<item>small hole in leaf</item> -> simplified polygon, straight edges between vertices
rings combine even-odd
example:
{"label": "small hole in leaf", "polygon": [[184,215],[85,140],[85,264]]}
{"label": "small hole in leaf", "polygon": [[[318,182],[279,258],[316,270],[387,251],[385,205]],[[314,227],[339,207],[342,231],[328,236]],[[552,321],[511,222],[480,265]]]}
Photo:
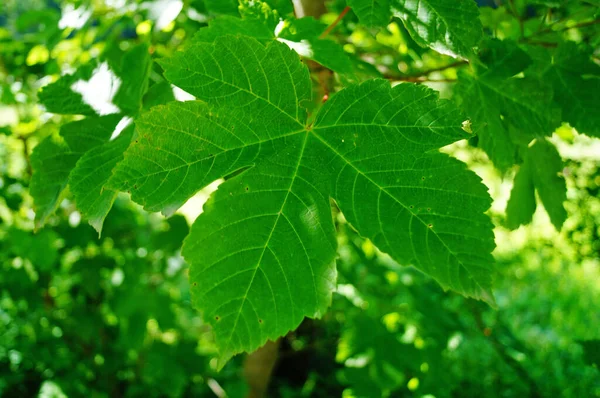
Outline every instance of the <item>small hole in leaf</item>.
{"label": "small hole in leaf", "polygon": [[192,284],[195,288],[197,286],[197,282],[195,282]]}
{"label": "small hole in leaf", "polygon": [[215,320],[219,321],[220,319],[220,317],[219,316],[215,316]]}
{"label": "small hole in leaf", "polygon": [[431,208],[427,208],[427,211],[430,212],[431,210]]}
{"label": "small hole in leaf", "polygon": [[414,208],[414,205],[410,205],[409,208],[412,209]]}
{"label": "small hole in leaf", "polygon": [[248,191],[249,191],[249,187],[245,187],[245,190]]}
{"label": "small hole in leaf", "polygon": [[428,224],[428,227],[431,228],[434,226],[432,224]]}
{"label": "small hole in leaf", "polygon": [[263,321],[262,319],[261,319],[259,319],[259,323],[261,323],[262,325]]}
{"label": "small hole in leaf", "polygon": [[421,179],[423,182],[425,179],[424,175]]}

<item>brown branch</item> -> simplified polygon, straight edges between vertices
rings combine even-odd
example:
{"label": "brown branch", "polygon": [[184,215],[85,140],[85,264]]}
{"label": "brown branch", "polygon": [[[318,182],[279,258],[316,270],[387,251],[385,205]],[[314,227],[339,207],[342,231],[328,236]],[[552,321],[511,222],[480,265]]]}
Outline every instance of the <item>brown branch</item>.
{"label": "brown branch", "polygon": [[350,10],[350,6],[346,6],[338,16],[325,30],[319,37],[321,39],[326,37],[338,24],[345,16]]}
{"label": "brown branch", "polygon": [[278,339],[274,342],[269,340],[265,345],[247,356],[244,362],[243,369],[245,379],[249,387],[247,398],[261,398],[266,396],[272,373],[278,358],[279,348],[281,339]]}

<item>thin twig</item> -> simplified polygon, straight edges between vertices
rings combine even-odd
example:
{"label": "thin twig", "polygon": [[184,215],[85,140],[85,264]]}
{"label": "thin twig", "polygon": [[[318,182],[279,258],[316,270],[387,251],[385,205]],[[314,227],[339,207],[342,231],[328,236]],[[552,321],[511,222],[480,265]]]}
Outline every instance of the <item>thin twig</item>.
{"label": "thin twig", "polygon": [[386,77],[388,80],[395,81],[413,82],[416,83],[450,83],[455,82],[458,80],[456,79],[431,79],[419,77]]}
{"label": "thin twig", "polygon": [[456,62],[443,66],[435,68],[420,72],[417,74],[409,75],[413,77],[426,76],[432,73],[437,72],[456,67],[463,66],[468,64],[467,61],[456,61]]}
{"label": "thin twig", "polygon": [[536,36],[542,35],[548,33],[552,33],[561,32],[572,29],[576,28],[580,28],[594,25],[600,23],[600,19],[597,19],[593,20],[579,23],[571,26],[566,26],[559,29],[552,29],[552,28],[556,23],[545,29],[540,30],[529,36],[526,38],[530,38]]}
{"label": "thin twig", "polygon": [[[400,81],[433,81],[426,78],[429,74],[436,72],[440,72],[452,68],[463,66],[469,63],[466,61],[458,61],[447,65],[430,69],[413,74],[407,75],[386,75],[384,76],[386,79]],[[443,79],[444,81],[447,79]]]}
{"label": "thin twig", "polygon": [[558,46],[558,43],[550,42],[536,41],[525,39],[519,41],[525,43],[532,45],[536,45],[548,48],[554,48]]}
{"label": "thin twig", "polygon": [[26,136],[21,136],[18,138],[22,141],[23,145],[23,154],[25,158],[27,166],[27,172],[29,177],[33,176],[32,175],[32,166],[30,157],[29,152],[28,140]]}
{"label": "thin twig", "polygon": [[326,37],[338,24],[345,16],[350,10],[350,6],[346,6],[338,16],[335,21],[332,22],[319,37],[321,39]]}

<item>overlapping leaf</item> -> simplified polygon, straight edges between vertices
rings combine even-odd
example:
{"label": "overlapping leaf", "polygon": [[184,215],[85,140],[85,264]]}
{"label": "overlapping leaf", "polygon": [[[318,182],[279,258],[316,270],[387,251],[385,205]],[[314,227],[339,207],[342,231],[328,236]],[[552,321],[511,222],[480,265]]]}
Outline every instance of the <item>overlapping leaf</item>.
{"label": "overlapping leaf", "polygon": [[471,0],[393,0],[392,8],[395,16],[401,19],[414,40],[422,46],[428,46],[441,53],[459,58],[467,59],[472,58],[474,49],[478,44],[482,37],[483,32],[476,3]]}
{"label": "overlapping leaf", "polygon": [[77,72],[71,75],[65,75],[55,82],[48,85],[43,88],[38,95],[40,103],[44,105],[49,112],[60,114],[71,114],[92,115],[96,114],[95,110],[88,104],[84,102],[82,95],[72,89],[73,84],[80,80],[88,80],[92,77],[94,65],[89,65],[79,69]]}
{"label": "overlapping leaf", "polygon": [[563,167],[562,160],[555,147],[546,140],[542,139],[535,142],[531,147],[527,148],[524,161],[516,176],[510,199],[507,206],[507,226],[512,229],[529,223],[536,209],[535,196],[536,190],[552,223],[559,231],[567,216],[563,203],[566,199],[566,184],[564,179],[561,175]]}
{"label": "overlapping leaf", "polygon": [[196,42],[212,42],[218,37],[229,34],[234,35],[239,34],[252,37],[264,43],[275,40],[283,42],[304,57],[313,60],[338,73],[352,73],[352,63],[340,44],[330,39],[325,39],[318,37],[326,29],[326,25],[310,17],[298,19],[291,18],[283,19],[265,3],[254,0],[250,6],[247,1],[241,9],[242,18],[225,15],[220,16],[212,20],[207,28],[201,29],[195,36]]}
{"label": "overlapping leaf", "polygon": [[461,128],[463,117],[448,101],[440,101],[431,89],[403,84],[392,89],[387,81],[375,80],[340,91],[319,111],[313,125],[308,124],[302,102],[310,99],[311,88],[308,70],[288,47],[275,41],[265,45],[249,37],[219,36],[214,43],[197,42],[171,59],[162,61],[167,79],[201,100],[155,108],[137,122],[138,137],[116,168],[109,188],[131,191],[132,198],[147,209],[170,214],[197,191],[218,178],[236,174],[221,185],[195,223],[182,251],[192,266],[190,274],[194,302],[214,329],[223,360],[241,351],[250,351],[296,327],[305,316],[320,316],[328,306],[335,281],[335,235],[328,198],[333,197],[350,223],[403,264],[412,264],[434,277],[441,285],[470,296],[491,301],[493,235],[489,219],[483,214],[491,204],[484,185],[461,163],[437,152],[438,148],[469,136]]}
{"label": "overlapping leaf", "polygon": [[34,172],[32,178],[30,190],[36,206],[36,226],[41,227],[48,216],[54,212],[60,197],[68,182],[70,173],[82,155],[93,148],[108,142],[115,128],[121,117],[120,115],[110,115],[99,117],[92,117],[64,125],[61,129],[59,137],[51,136],[38,145],[32,155],[32,165]]}
{"label": "overlapping leaf", "polygon": [[[65,187],[69,185],[77,206],[82,214],[99,233],[101,231],[102,223],[110,209],[118,192],[103,188],[112,173],[112,168],[120,160],[133,135],[133,126],[115,140],[110,140],[124,114],[116,113],[105,116],[92,116],[63,126],[58,137],[49,137],[36,147],[32,155],[33,172],[31,190],[36,209],[36,224],[39,228],[54,210]],[[141,109],[143,96],[147,92],[151,61],[147,44],[141,44],[134,47],[123,56],[121,69],[116,72],[120,79],[120,84],[113,101],[125,115],[135,115]],[[92,108],[84,102],[80,94],[72,91],[71,86],[79,78],[90,78],[93,68],[85,66],[78,73],[61,77],[58,81],[44,88],[40,94],[40,101],[51,111],[65,113],[94,114]],[[67,101],[70,105],[63,107]]]}
{"label": "overlapping leaf", "polygon": [[500,170],[504,171],[515,164],[518,145],[526,145],[533,139],[550,135],[560,124],[560,111],[552,101],[553,92],[550,85],[533,76],[522,78],[512,77],[527,67],[530,62],[529,57],[513,43],[505,42],[491,41],[482,56],[486,66],[474,68],[473,73],[461,73],[455,91],[457,99],[473,122],[473,129],[478,134],[480,146]]}
{"label": "overlapping leaf", "polygon": [[114,167],[123,158],[123,154],[129,145],[134,132],[133,125],[129,125],[116,139],[94,148],[85,153],[77,163],[69,175],[69,185],[78,209],[95,229],[100,233],[102,229],[102,225],[106,216],[110,210],[118,192],[104,187],[105,183],[110,179]]}
{"label": "overlapping leaf", "polygon": [[122,82],[114,98],[115,105],[119,107],[122,112],[129,115],[135,115],[140,110],[142,103],[142,99],[148,88],[148,82],[152,64],[151,58],[149,55],[149,48],[147,44],[141,44],[134,47],[124,55],[119,69],[117,73]]}
{"label": "overlapping leaf", "polygon": [[510,198],[507,204],[506,213],[507,220],[506,220],[508,228],[515,229],[522,225],[526,225],[530,223],[537,207],[535,195],[535,188],[532,177],[532,172],[530,162],[526,160],[520,167],[516,175],[514,180]]}
{"label": "overlapping leaf", "polygon": [[390,0],[347,0],[347,3],[358,17],[361,23],[365,24],[367,26],[375,26],[382,27],[387,25],[391,19]]}
{"label": "overlapping leaf", "polygon": [[600,66],[592,62],[590,58],[590,50],[570,42],[566,42],[560,46],[553,53],[545,49],[536,49],[538,64],[535,69],[537,75],[552,85],[554,92],[554,101],[562,110],[563,120],[569,123],[581,133],[596,137],[600,137],[600,92]]}
{"label": "overlapping leaf", "polygon": [[362,23],[368,26],[386,26],[393,15],[401,19],[413,39],[421,46],[431,48],[438,52],[458,58],[469,59],[474,55],[473,50],[478,44],[482,37],[482,28],[476,3],[471,0],[348,0],[347,4],[351,7]]}
{"label": "overlapping leaf", "polygon": [[216,14],[221,14],[238,15],[238,0],[204,0],[205,6],[209,12]]}

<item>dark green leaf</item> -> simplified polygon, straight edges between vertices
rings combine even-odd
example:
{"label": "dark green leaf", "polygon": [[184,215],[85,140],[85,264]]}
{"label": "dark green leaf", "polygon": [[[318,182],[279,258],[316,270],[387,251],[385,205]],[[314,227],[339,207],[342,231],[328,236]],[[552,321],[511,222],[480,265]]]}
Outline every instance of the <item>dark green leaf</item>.
{"label": "dark green leaf", "polygon": [[558,47],[550,62],[545,65],[550,65],[542,77],[551,83],[554,89],[554,100],[561,108],[563,112],[563,119],[568,122],[581,133],[593,136],[600,137],[600,87],[600,67],[591,61],[589,51],[576,45],[570,41]]}
{"label": "dark green leaf", "polygon": [[527,148],[524,157],[524,162],[516,176],[506,211],[507,215],[507,227],[515,229],[530,222],[536,207],[534,191],[534,186],[555,228],[559,231],[567,216],[563,203],[566,199],[566,187],[565,180],[560,175],[563,167],[561,158],[555,147],[546,140],[539,139],[531,147]]}
{"label": "dark green leaf", "polygon": [[268,4],[273,10],[277,10],[280,14],[281,15],[286,15],[292,13],[293,13],[294,9],[293,2],[288,0],[264,0],[264,2]]}
{"label": "dark green leaf", "polygon": [[320,33],[327,29],[325,25],[311,17],[281,21],[278,29],[275,29],[275,24],[269,24],[270,20],[275,16],[268,8],[267,22],[247,14],[240,18],[228,16],[223,16],[216,18],[209,23],[209,27],[199,30],[195,37],[196,42],[211,42],[224,35],[234,35],[238,34],[252,37],[264,43],[276,40],[282,41],[302,56],[311,59],[332,70],[339,73],[352,73],[352,64],[348,56],[340,45],[332,40],[319,38]]}
{"label": "dark green leaf", "polygon": [[173,90],[171,86],[168,82],[163,80],[151,86],[148,91],[144,96],[143,101],[143,108],[147,110],[155,106],[168,103],[168,102],[175,101]]}
{"label": "dark green leaf", "polygon": [[48,112],[60,114],[70,114],[95,115],[95,110],[83,100],[82,95],[72,89],[73,85],[80,80],[86,81],[90,79],[93,73],[93,64],[79,69],[76,74],[62,76],[55,82],[43,87],[38,96],[41,104],[44,105]]}
{"label": "dark green leaf", "polygon": [[239,15],[238,8],[238,0],[204,0],[205,6],[208,11],[215,14],[220,14]]}
{"label": "dark green leaf", "polygon": [[531,163],[532,179],[541,200],[548,214],[553,225],[560,230],[567,216],[563,203],[566,199],[566,184],[564,178],[561,176],[563,168],[563,162],[555,147],[546,140],[537,140],[535,144],[530,147],[527,154],[529,163]]}
{"label": "dark green leaf", "polygon": [[507,224],[508,228],[515,229],[522,225],[526,225],[530,223],[536,208],[535,188],[530,163],[526,160],[519,169],[515,177],[512,190],[511,195],[506,208]]}
{"label": "dark green leaf", "polygon": [[551,135],[560,124],[559,111],[552,101],[552,88],[535,77],[515,78],[502,78],[517,73],[515,65],[526,66],[526,61],[518,53],[510,51],[504,58],[494,57],[490,68],[478,70],[472,75],[461,73],[456,88],[456,96],[472,121],[474,132],[478,133],[481,147],[500,170],[504,171],[514,164],[517,145],[525,145],[535,138]]}
{"label": "dark green leaf", "polygon": [[92,117],[79,121],[69,123],[63,126],[60,131],[60,136],[51,136],[47,138],[35,148],[31,156],[33,172],[30,189],[36,209],[36,227],[43,226],[47,217],[53,212],[59,203],[59,199],[68,182],[70,173],[81,156],[87,151],[108,141],[121,117],[120,115],[110,115],[99,117]]}
{"label": "dark green leaf", "polygon": [[581,344],[584,350],[584,359],[587,364],[592,365],[597,367],[600,366],[600,340],[587,340],[585,341],[579,341],[579,344]]}
{"label": "dark green leaf", "polygon": [[491,39],[485,41],[481,50],[478,55],[479,59],[483,65],[479,68],[479,63],[476,63],[479,74],[489,77],[502,78],[508,78],[516,75],[525,70],[532,62],[530,56],[514,42],[510,40],[505,40]]}
{"label": "dark green leaf", "polygon": [[333,40],[325,39],[320,39],[319,36],[328,26],[310,17],[299,19],[289,20],[278,34],[278,38],[298,44],[290,44],[299,54],[313,60],[334,71],[340,73],[352,73],[352,64],[348,56],[340,45]]}
{"label": "dark green leaf", "polygon": [[76,205],[83,217],[101,234],[103,221],[110,210],[117,195],[116,191],[104,187],[112,175],[112,171],[118,162],[122,160],[124,152],[130,144],[134,130],[133,125],[129,125],[116,139],[93,148],[85,153],[79,160],[69,176],[69,186],[75,200]]}
{"label": "dark green leaf", "polygon": [[133,115],[137,113],[140,109],[142,104],[142,99],[148,88],[148,80],[151,70],[152,62],[147,44],[140,44],[129,51],[123,56],[122,63],[119,73],[121,83],[117,92],[113,100],[114,104],[120,108],[123,113]]}
{"label": "dark green leaf", "polygon": [[242,18],[225,15],[211,20],[208,27],[200,29],[194,36],[194,40],[198,42],[212,42],[225,35],[244,35],[252,37],[262,42],[268,42],[275,38],[273,29],[271,29],[260,20],[249,18]]}
{"label": "dark green leaf", "polygon": [[370,27],[385,27],[390,21],[391,17],[390,4],[390,0],[347,0],[347,3],[358,17],[361,23]]}

